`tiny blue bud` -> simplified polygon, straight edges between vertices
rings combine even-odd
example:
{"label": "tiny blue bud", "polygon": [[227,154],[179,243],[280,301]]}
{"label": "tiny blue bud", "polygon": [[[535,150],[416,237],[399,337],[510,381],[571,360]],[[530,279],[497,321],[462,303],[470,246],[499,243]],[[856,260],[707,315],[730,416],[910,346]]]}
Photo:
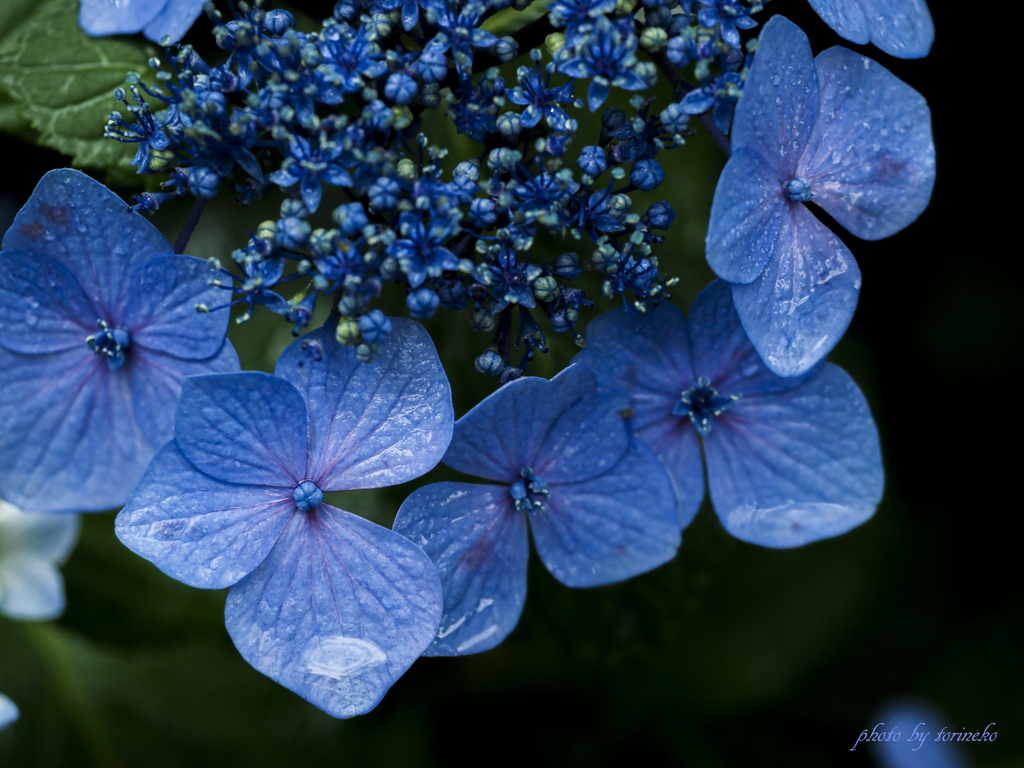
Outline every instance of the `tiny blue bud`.
{"label": "tiny blue bud", "polygon": [[607,169],[607,160],[603,150],[597,146],[586,146],[581,150],[581,154],[577,161],[578,165],[583,172],[593,177],[597,177]]}
{"label": "tiny blue bud", "polygon": [[369,343],[373,343],[382,342],[390,333],[392,329],[392,322],[380,309],[375,309],[358,319],[358,323],[360,331],[364,340]]}
{"label": "tiny blue bud", "polygon": [[498,210],[496,205],[493,200],[477,198],[471,202],[469,215],[472,223],[481,229],[486,229],[492,226],[497,222],[498,216]]}
{"label": "tiny blue bud", "polygon": [[311,231],[309,223],[297,217],[291,216],[282,219],[277,222],[275,237],[277,244],[289,250],[297,250],[303,247],[307,241]]}
{"label": "tiny blue bud", "polygon": [[222,181],[221,177],[211,168],[205,166],[201,166],[190,169],[189,174],[189,186],[194,195],[198,198],[205,199],[212,199],[216,197]]}
{"label": "tiny blue bud", "polygon": [[302,511],[309,511],[317,508],[324,502],[324,493],[315,483],[309,480],[304,480],[293,489],[293,498],[298,509]]}
{"label": "tiny blue bud", "polygon": [[[479,372],[490,376],[497,376],[501,374],[504,368],[504,363],[500,355],[496,352],[492,350],[487,350],[476,358],[474,365]],[[525,486],[523,490],[525,497]]]}
{"label": "tiny blue bud", "polygon": [[639,160],[634,166],[630,173],[630,182],[643,191],[651,191],[661,184],[664,180],[664,172],[658,162],[653,159]]}
{"label": "tiny blue bud", "polygon": [[440,299],[434,291],[427,287],[423,286],[411,292],[406,299],[407,306],[411,316],[417,319],[427,319],[433,316],[440,305]]}
{"label": "tiny blue bud", "polygon": [[670,229],[675,219],[675,212],[667,201],[660,201],[651,205],[647,212],[646,217],[648,225],[653,229],[663,230],[662,231]]}
{"label": "tiny blue bud", "polygon": [[418,86],[414,78],[404,73],[396,73],[391,74],[386,82],[384,89],[384,94],[386,98],[398,104],[402,105],[409,104],[415,97],[418,91]]}
{"label": "tiny blue bud", "polygon": [[790,201],[795,203],[800,202],[800,203],[809,201],[813,195],[810,183],[807,179],[801,178],[797,178],[788,182],[785,186],[787,196]]}
{"label": "tiny blue bud", "polygon": [[263,30],[270,35],[280,36],[294,27],[294,17],[288,11],[275,9],[266,13],[262,22]]}
{"label": "tiny blue bud", "polygon": [[557,276],[566,279],[571,279],[577,276],[580,272],[578,255],[573,251],[568,253],[560,254],[555,260],[553,267],[553,273]]}

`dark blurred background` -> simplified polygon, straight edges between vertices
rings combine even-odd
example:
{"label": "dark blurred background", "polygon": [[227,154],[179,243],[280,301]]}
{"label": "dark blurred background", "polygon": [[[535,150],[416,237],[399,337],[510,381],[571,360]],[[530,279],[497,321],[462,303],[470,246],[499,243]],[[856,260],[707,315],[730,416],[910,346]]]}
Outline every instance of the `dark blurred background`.
{"label": "dark blurred background", "polygon": [[[885,497],[874,518],[848,535],[786,552],[741,543],[725,533],[707,502],[685,535],[677,559],[644,576],[606,588],[573,591],[557,583],[533,557],[526,608],[517,630],[496,650],[462,659],[422,659],[397,683],[375,711],[350,721],[336,721],[250,668],[235,651],[223,625],[224,593],[185,588],[124,548],[113,535],[114,513],[86,516],[80,542],[64,569],[69,610],[57,623],[27,624],[0,619],[0,689],[21,706],[21,720],[0,735],[0,764],[15,766],[424,766],[515,761],[533,765],[872,766],[868,750],[849,751],[880,705],[895,696],[923,696],[946,712],[953,729],[980,730],[995,721],[999,739],[968,750],[978,767],[1024,767],[1024,678],[1018,494],[1022,292],[1019,252],[997,236],[1011,225],[992,197],[1011,163],[998,98],[964,62],[961,8],[932,2],[938,37],[929,59],[897,61],[871,47],[862,49],[926,96],[932,108],[938,171],[932,204],[915,224],[887,241],[862,242],[835,228],[860,262],[865,284],[852,327],[830,358],[848,370],[867,395],[881,433],[887,476]],[[655,199],[669,199],[680,216],[659,253],[661,271],[682,278],[673,298],[684,309],[711,277],[701,251],[715,180],[725,157],[700,133],[681,150],[661,155],[669,180],[653,194],[633,196],[640,213]],[[443,314],[428,323],[452,382],[459,416],[495,386],[471,367],[488,338],[471,333],[466,315]],[[277,206],[272,200],[246,211],[223,195],[206,214],[187,252],[226,257]],[[67,164],[66,157],[2,136],[7,171],[0,181],[0,222],[5,227],[44,171]],[[247,368],[269,369],[292,336],[281,318],[260,314],[230,332]],[[447,477],[442,467],[415,483],[335,500],[352,511],[389,525],[400,502],[415,486]],[[767,12],[786,14],[808,33],[816,52],[841,42],[801,0],[775,0]],[[452,165],[468,147],[437,114],[424,123],[433,140],[452,148]],[[531,373],[550,375],[568,363],[576,349],[559,337]],[[163,208],[152,220],[173,240],[188,211],[186,205]],[[333,3],[296,3],[315,17],[328,14]],[[542,260],[577,246],[541,242]],[[585,123],[573,152],[593,139]],[[199,39],[210,27],[202,20],[187,39]],[[399,290],[386,307],[403,312]],[[593,297],[600,283],[581,278]],[[126,198],[139,188],[117,187]]]}

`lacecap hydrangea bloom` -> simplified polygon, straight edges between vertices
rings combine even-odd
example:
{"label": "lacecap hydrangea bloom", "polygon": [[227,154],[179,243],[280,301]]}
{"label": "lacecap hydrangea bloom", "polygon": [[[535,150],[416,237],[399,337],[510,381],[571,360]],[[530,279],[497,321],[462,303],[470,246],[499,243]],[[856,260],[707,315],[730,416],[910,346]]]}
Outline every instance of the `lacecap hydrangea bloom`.
{"label": "lacecap hydrangea bloom", "polygon": [[814,59],[805,33],[785,18],[777,15],[766,24],[733,122],[732,154],[721,175],[714,196],[706,245],[708,263],[719,276],[733,283],[733,297],[744,328],[769,369],[782,376],[798,375],[812,368],[835,346],[853,316],[861,285],[861,273],[850,250],[804,205],[813,201],[855,236],[872,240],[890,236],[913,222],[928,204],[936,174],[929,110],[922,96],[872,60],[841,47],[829,48]]}
{"label": "lacecap hydrangea bloom", "polygon": [[712,505],[725,528],[739,539],[769,547],[793,547],[843,533],[867,520],[874,512],[883,491],[883,474],[877,430],[863,395],[847,374],[828,362],[800,376],[783,378],[768,370],[747,338],[733,305],[729,283],[717,279],[695,299],[688,320],[676,306],[666,303],[641,315],[616,309],[597,318],[587,328],[588,346],[573,362],[596,373],[602,393],[629,395],[635,437],[649,446],[665,466],[673,482],[678,504],[679,522],[684,528],[697,512],[704,495],[703,451]]}
{"label": "lacecap hydrangea bloom", "polygon": [[74,547],[79,533],[79,519],[77,515],[50,515],[25,512],[0,499],[0,613],[10,618],[22,620],[45,620],[55,618],[63,612],[65,605],[64,587],[59,568]]}
{"label": "lacecap hydrangea bloom", "polygon": [[192,377],[185,383],[175,419],[174,439],[160,450],[115,524],[120,541],[176,579],[199,588],[230,588],[225,612],[228,631],[243,657],[255,668],[334,716],[347,717],[369,711],[432,641],[442,614],[441,588],[432,562],[416,545],[388,529],[325,503],[325,492],[381,487],[409,481],[434,467],[449,446],[454,418],[449,385],[426,330],[412,320],[392,319],[393,329],[372,363],[358,363],[354,350],[335,341],[332,327],[322,328],[293,343],[279,360],[275,375],[253,372]]}
{"label": "lacecap hydrangea bloom", "polygon": [[[0,496],[26,510],[61,512],[100,511],[124,504],[157,449],[172,437],[174,406],[186,375],[238,370],[238,358],[225,336],[229,316],[217,289],[207,285],[212,271],[203,260],[177,254],[158,230],[108,189],[79,171],[63,169],[46,173],[4,237],[0,261],[0,467]],[[197,312],[197,304],[212,311]]]}
{"label": "lacecap hydrangea bloom", "polygon": [[191,27],[202,12],[205,0],[80,0],[79,24],[83,31],[92,36],[101,36],[142,32],[149,39],[160,44],[167,37],[170,43],[177,42]]}
{"label": "lacecap hydrangea bloom", "polygon": [[400,509],[393,528],[421,546],[437,566],[444,592],[444,613],[436,639],[424,655],[460,655],[487,650],[499,644],[516,626],[525,601],[528,551],[528,522],[539,557],[558,580],[571,587],[589,587],[624,580],[672,559],[680,542],[670,479],[645,445],[631,445],[623,415],[629,400],[619,395],[599,396],[594,375],[579,366],[571,366],[551,380],[526,376],[501,387],[456,422],[452,443],[442,461],[460,472],[500,484],[445,482],[428,485],[412,493]]}
{"label": "lacecap hydrangea bloom", "polygon": [[810,4],[828,26],[845,39],[858,44],[872,43],[883,51],[895,57],[913,59],[927,56],[934,40],[934,25],[925,0],[809,0]]}

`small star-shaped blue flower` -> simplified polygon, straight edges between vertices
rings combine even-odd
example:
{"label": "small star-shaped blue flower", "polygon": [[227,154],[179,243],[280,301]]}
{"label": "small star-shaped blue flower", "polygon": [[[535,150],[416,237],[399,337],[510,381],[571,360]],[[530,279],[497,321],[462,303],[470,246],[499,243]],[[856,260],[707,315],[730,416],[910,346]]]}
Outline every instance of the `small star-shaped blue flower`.
{"label": "small star-shaped blue flower", "polygon": [[[186,382],[176,416],[174,439],[157,454],[135,493],[115,521],[119,540],[173,577],[197,588],[230,588],[225,612],[227,629],[242,656],[258,670],[338,718],[368,712],[432,641],[441,616],[441,590],[433,564],[419,548],[395,532],[326,503],[324,493],[393,485],[416,478],[438,463],[450,441],[454,419],[450,388],[431,340],[421,325],[406,319],[392,319],[392,329],[370,364],[357,362],[353,349],[336,342],[333,328],[324,327],[293,343],[280,358],[275,375],[256,372],[195,377]],[[311,357],[306,350],[315,345],[320,355]]]}
{"label": "small star-shaped blue flower", "polygon": [[[123,505],[158,448],[171,439],[173,412],[184,379],[189,375],[238,370],[238,358],[225,336],[229,316],[220,290],[207,284],[213,273],[204,260],[176,254],[158,230],[104,186],[78,171],[60,168],[45,175],[4,238],[0,262],[0,470],[0,496],[27,510],[66,512],[99,511]],[[213,311],[199,312],[195,306],[202,305]]]}
{"label": "small star-shaped blue flower", "polygon": [[436,483],[414,491],[400,509],[393,528],[424,548],[438,568],[444,593],[444,613],[437,636],[424,655],[460,655],[488,650],[500,643],[516,626],[525,601],[528,551],[527,520],[540,558],[555,577],[570,587],[589,587],[627,579],[672,559],[681,540],[669,478],[651,453],[643,444],[631,447],[621,411],[627,402],[622,396],[599,397],[593,374],[573,365],[551,380],[526,376],[503,386],[456,422],[453,440],[443,462],[454,469],[501,485],[458,482]]}
{"label": "small star-shaped blue flower", "polygon": [[695,299],[688,319],[672,304],[663,304],[640,315],[616,309],[593,320],[587,328],[587,347],[573,362],[596,373],[602,392],[630,396],[634,436],[652,449],[672,477],[678,503],[679,523],[685,528],[696,513],[705,494],[701,442],[712,504],[726,530],[742,540],[774,548],[793,547],[846,532],[872,516],[882,495],[883,479],[878,434],[864,397],[847,374],[829,363],[801,376],[782,378],[767,369],[748,340],[733,305],[729,283],[717,279]]}
{"label": "small star-shaped blue flower", "polygon": [[755,59],[736,109],[731,140],[733,151],[716,187],[706,244],[708,263],[719,276],[733,283],[733,295],[743,326],[770,370],[782,376],[798,375],[812,368],[835,346],[853,316],[861,284],[860,271],[850,250],[811,213],[804,203],[814,202],[855,236],[872,240],[890,236],[912,223],[928,204],[936,172],[929,110],[922,96],[872,60],[837,45],[813,58],[805,33],[782,16],[775,16],[765,25]]}

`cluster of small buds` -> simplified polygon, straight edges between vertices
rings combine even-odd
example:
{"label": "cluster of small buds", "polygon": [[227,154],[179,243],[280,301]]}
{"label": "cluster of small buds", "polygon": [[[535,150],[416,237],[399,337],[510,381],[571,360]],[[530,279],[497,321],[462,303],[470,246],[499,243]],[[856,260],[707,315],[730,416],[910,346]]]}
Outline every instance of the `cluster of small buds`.
{"label": "cluster of small buds", "polygon": [[[229,22],[210,9],[217,45],[229,54],[224,62],[211,67],[187,45],[169,51],[172,71],[152,59],[159,85],[147,88],[136,73],[128,76],[132,105],[121,88],[115,94],[133,118],[114,112],[105,135],[139,147],[133,162],[140,173],[169,174],[161,192],[140,194],[135,210],[152,212],[168,199],[190,194],[200,202],[214,198],[229,180],[240,203],[247,204],[277,188],[285,195],[278,219],[262,222],[212,281],[248,307],[237,321],[247,320],[256,304],[284,317],[300,335],[320,297],[332,302],[339,342],[356,347],[359,359],[371,360],[390,328],[373,304],[388,282],[404,286],[409,315],[424,320],[441,308],[460,311],[472,305],[471,326],[495,336],[475,365],[480,371],[512,381],[547,344],[535,314],[543,311],[555,333],[575,332],[579,308],[592,305],[582,290],[568,284],[586,269],[607,273],[601,292],[640,312],[667,295],[652,252],[675,217],[667,202],[658,202],[642,214],[633,211],[630,191],[654,191],[666,178],[656,155],[684,143],[690,115],[710,110],[724,132],[742,82],[738,29],[750,28],[756,4],[683,0],[643,3],[644,17],[630,0],[556,0],[548,5],[548,62],[540,49],[531,50],[532,66],[519,66],[513,86],[491,64],[509,62],[519,56],[518,43],[481,27],[507,4],[500,0],[447,3],[442,0],[341,0],[318,32],[299,32],[290,13],[241,3]],[[657,81],[657,65],[637,58],[638,46],[668,68],[696,62],[705,82],[659,114],[639,94],[631,99],[634,115],[613,107],[604,111],[597,143],[583,145],[573,164],[565,157],[580,128],[568,110],[598,110],[613,88],[642,92]],[[448,151],[432,145],[419,128],[423,111],[442,109],[458,131],[484,146],[479,158],[460,163],[448,178],[440,166]],[[548,265],[533,264],[531,254],[538,227],[557,237],[593,241],[589,260],[567,252]],[[328,195],[334,205],[341,189],[351,201],[333,208],[334,229],[313,228],[309,220]],[[295,295],[285,300],[276,287],[291,281],[303,281]],[[589,80],[586,103],[575,97],[576,80]],[[524,354],[515,365],[511,361],[513,342]],[[514,339],[511,325],[514,308],[519,322]],[[162,104],[155,112],[146,97]]]}

